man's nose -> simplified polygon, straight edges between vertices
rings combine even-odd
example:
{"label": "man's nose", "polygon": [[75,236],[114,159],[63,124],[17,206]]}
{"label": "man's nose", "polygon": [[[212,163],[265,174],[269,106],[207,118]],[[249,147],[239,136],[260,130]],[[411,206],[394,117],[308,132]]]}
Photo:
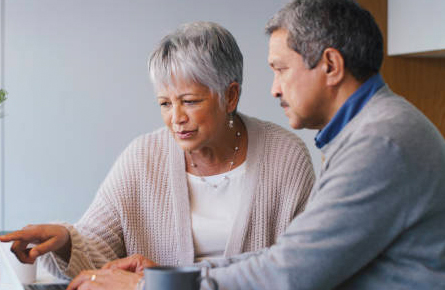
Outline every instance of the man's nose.
{"label": "man's nose", "polygon": [[276,98],[280,98],[282,96],[281,87],[275,76],[273,82],[271,89],[271,92],[272,96]]}

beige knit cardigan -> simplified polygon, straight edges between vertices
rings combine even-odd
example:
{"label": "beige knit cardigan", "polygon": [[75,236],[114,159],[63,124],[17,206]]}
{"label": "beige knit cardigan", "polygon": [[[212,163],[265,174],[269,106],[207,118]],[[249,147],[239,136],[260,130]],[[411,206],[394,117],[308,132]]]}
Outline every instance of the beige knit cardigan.
{"label": "beige knit cardigan", "polygon": [[[42,260],[46,268],[55,275],[72,277],[77,275],[81,270],[99,268],[106,262],[137,253],[141,254],[163,265],[182,265],[194,263],[194,248],[184,154],[167,129],[163,128],[135,139],[119,157],[101,186],[93,202],[80,220],[73,226],[66,224],[71,236],[72,246],[69,264],[53,253],[43,256]],[[303,142],[294,134],[272,123],[241,115],[247,129],[248,139],[248,148],[246,162],[246,178],[241,199],[241,204],[225,249],[225,256],[258,250],[272,245],[294,217],[304,209],[315,178],[309,153]]]}

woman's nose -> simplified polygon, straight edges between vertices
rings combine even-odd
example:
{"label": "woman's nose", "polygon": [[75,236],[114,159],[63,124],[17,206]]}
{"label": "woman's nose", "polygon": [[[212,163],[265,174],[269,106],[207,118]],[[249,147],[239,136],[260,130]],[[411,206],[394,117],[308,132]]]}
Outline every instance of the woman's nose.
{"label": "woman's nose", "polygon": [[181,106],[173,106],[172,121],[173,124],[181,124],[187,121],[187,116]]}

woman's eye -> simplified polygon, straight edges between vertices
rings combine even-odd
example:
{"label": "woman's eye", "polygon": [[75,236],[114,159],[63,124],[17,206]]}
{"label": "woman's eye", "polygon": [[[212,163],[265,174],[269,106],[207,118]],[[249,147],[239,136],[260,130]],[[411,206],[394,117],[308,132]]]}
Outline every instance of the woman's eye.
{"label": "woman's eye", "polygon": [[184,100],[182,101],[186,104],[196,104],[200,102],[200,100]]}

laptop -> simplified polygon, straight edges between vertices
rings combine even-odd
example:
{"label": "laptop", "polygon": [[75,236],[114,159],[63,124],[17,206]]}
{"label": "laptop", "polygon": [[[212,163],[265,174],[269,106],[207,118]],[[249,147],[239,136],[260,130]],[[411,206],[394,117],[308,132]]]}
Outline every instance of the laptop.
{"label": "laptop", "polygon": [[59,279],[54,278],[54,280],[49,283],[45,282],[38,282],[30,284],[22,284],[19,279],[17,274],[11,264],[11,262],[8,257],[4,251],[4,247],[0,247],[0,290],[64,290],[68,285],[68,281],[62,281]]}

